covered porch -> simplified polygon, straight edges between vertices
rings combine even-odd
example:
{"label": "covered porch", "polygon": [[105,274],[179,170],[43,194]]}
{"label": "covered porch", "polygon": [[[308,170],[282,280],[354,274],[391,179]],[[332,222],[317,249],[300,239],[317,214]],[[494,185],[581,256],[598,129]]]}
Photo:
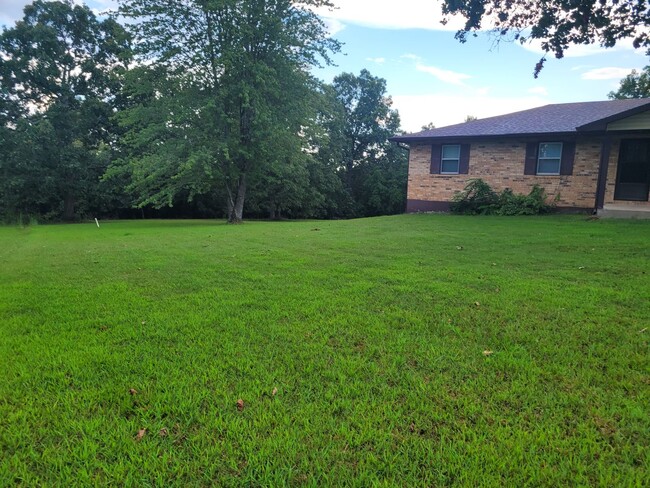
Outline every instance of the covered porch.
{"label": "covered porch", "polygon": [[602,149],[598,187],[597,202],[597,215],[606,218],[627,218],[650,219],[650,115],[647,111],[608,125]]}

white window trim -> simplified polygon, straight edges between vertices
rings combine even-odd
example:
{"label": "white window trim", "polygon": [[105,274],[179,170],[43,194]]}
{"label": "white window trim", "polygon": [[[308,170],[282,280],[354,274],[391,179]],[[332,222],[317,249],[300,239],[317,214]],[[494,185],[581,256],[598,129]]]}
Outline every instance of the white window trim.
{"label": "white window trim", "polygon": [[[456,175],[460,174],[460,166],[461,148],[461,144],[446,144],[441,146],[440,172],[441,175]],[[458,158],[443,158],[444,152],[444,147],[458,147]],[[444,161],[450,162],[455,161],[457,165],[457,170],[454,172],[443,172]]]}
{"label": "white window trim", "polygon": [[[536,175],[541,176],[557,176],[561,175],[562,162],[563,146],[563,142],[555,141],[550,141],[546,142],[540,142],[538,145],[537,156]],[[540,150],[542,144],[560,144],[560,157],[558,158],[555,157],[551,158],[542,158],[540,155],[541,151]],[[559,159],[558,171],[551,173],[543,173],[539,171],[540,160],[555,160]]]}

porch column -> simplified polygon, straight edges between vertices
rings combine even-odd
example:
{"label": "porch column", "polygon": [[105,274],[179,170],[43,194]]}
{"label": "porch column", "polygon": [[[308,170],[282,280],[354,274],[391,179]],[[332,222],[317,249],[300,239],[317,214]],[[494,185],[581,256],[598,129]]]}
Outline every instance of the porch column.
{"label": "porch column", "polygon": [[596,211],[603,209],[605,197],[611,148],[611,138],[609,134],[606,134],[603,139],[601,151],[599,170],[597,186],[595,207]]}

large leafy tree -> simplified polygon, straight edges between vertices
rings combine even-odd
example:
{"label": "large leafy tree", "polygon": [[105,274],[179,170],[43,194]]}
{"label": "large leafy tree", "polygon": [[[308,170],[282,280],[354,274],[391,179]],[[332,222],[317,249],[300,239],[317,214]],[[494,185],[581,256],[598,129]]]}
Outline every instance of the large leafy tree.
{"label": "large leafy tree", "polygon": [[650,98],[650,66],[646,66],[641,72],[634,70],[620,81],[620,84],[618,90],[610,92],[607,96],[611,99],[649,98]]}
{"label": "large leafy tree", "polygon": [[0,121],[2,125],[3,173],[2,196],[5,212],[37,208],[56,217],[60,208],[65,219],[72,219],[79,204],[88,208],[98,193],[99,179],[105,168],[107,159],[105,155],[113,141],[110,121],[119,85],[116,72],[124,69],[129,60],[129,37],[119,24],[110,19],[99,20],[88,7],[75,5],[71,0],[51,1],[37,0],[24,8],[24,18],[11,28],[4,29],[0,37]]}
{"label": "large leafy tree", "polygon": [[135,21],[132,25],[142,59],[148,59],[165,74],[157,82],[166,88],[162,91],[156,88],[143,107],[155,108],[160,138],[151,139],[144,145],[142,140],[153,136],[143,122],[148,116],[137,106],[127,117],[126,124],[138,148],[132,162],[133,185],[142,193],[141,204],[167,205],[182,191],[191,196],[211,192],[225,193],[229,222],[236,223],[242,220],[247,188],[259,179],[268,165],[288,161],[285,148],[301,147],[302,127],[308,123],[312,81],[308,70],[322,61],[329,62],[329,54],[339,49],[338,43],[328,37],[325,24],[310,8],[330,5],[327,0],[121,0],[120,13]]}
{"label": "large leafy tree", "polygon": [[[573,44],[597,44],[610,48],[623,39],[631,39],[635,48],[650,48],[650,6],[646,0],[548,0],[544,1],[522,0],[444,0],[443,11],[446,15],[461,14],[466,20],[464,28],[456,33],[456,38],[462,42],[466,41],[468,34],[474,34],[486,26],[501,38],[515,39],[523,43],[532,40],[540,40],[543,49],[559,58],[563,57],[566,50]],[[543,67],[545,56],[536,65],[534,73],[536,78]]]}
{"label": "large leafy tree", "polygon": [[[332,124],[340,126],[340,136],[333,141],[335,146],[339,146],[342,164],[340,170],[350,195],[355,204],[357,215],[375,215],[383,213],[394,213],[402,211],[405,199],[407,163],[405,153],[391,143],[389,138],[400,133],[400,120],[397,111],[392,108],[392,101],[386,92],[386,81],[363,69],[358,76],[351,73],[343,73],[335,78],[332,85],[333,92],[341,108],[341,121],[333,120]],[[331,132],[335,132],[337,127],[331,127]]]}

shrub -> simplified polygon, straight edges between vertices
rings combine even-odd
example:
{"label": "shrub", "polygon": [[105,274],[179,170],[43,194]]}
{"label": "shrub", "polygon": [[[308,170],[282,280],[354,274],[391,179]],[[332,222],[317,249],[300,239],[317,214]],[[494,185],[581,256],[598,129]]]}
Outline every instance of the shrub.
{"label": "shrub", "polygon": [[450,208],[453,213],[474,215],[479,214],[491,214],[494,206],[498,203],[499,197],[493,189],[485,182],[481,179],[473,179],[468,182],[463,192],[454,195]]}
{"label": "shrub", "polygon": [[463,191],[455,195],[450,208],[453,213],[474,215],[478,214],[509,215],[536,215],[551,212],[555,206],[547,202],[547,196],[544,189],[535,184],[528,195],[514,193],[511,189],[507,188],[498,194],[485,182],[480,179],[474,179],[469,182]]}

